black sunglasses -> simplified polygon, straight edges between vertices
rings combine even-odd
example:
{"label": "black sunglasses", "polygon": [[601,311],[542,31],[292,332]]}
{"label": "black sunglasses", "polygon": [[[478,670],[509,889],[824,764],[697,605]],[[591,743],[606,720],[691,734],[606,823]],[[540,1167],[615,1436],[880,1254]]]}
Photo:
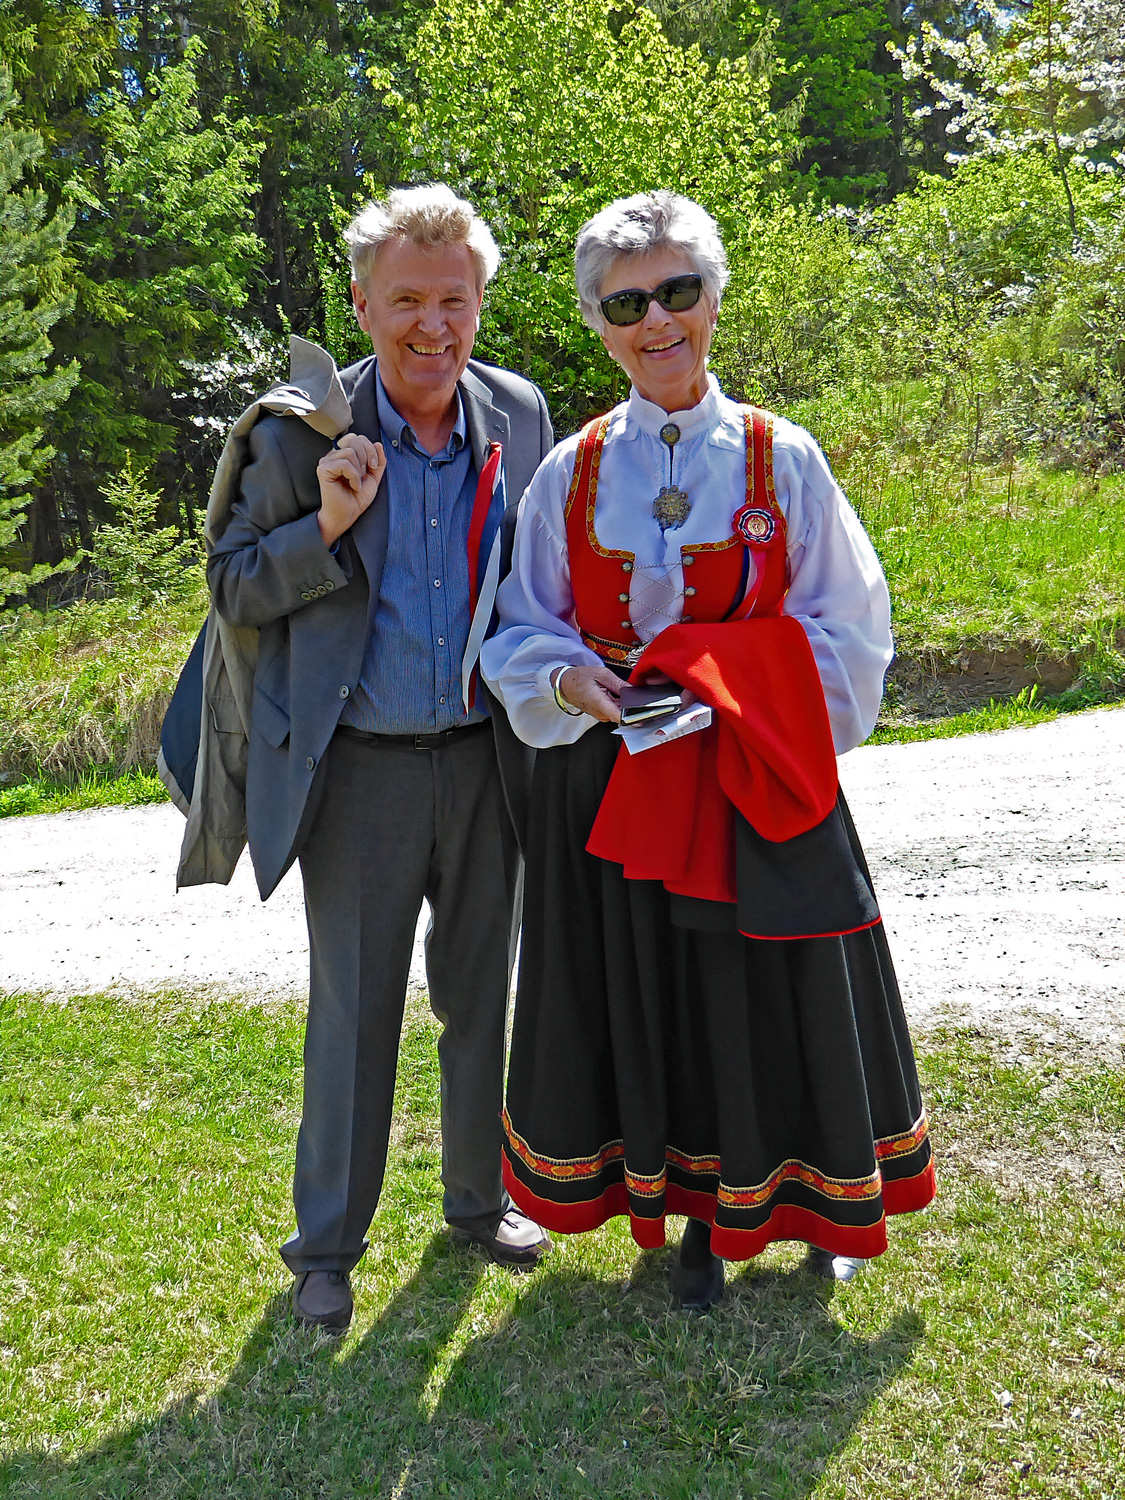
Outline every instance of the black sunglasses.
{"label": "black sunglasses", "polygon": [[616,326],[628,326],[640,321],[645,317],[652,299],[668,312],[678,312],[686,310],[698,304],[702,290],[702,276],[696,272],[667,279],[650,292],[639,289],[628,289],[606,296],[600,300],[600,307],[608,322]]}

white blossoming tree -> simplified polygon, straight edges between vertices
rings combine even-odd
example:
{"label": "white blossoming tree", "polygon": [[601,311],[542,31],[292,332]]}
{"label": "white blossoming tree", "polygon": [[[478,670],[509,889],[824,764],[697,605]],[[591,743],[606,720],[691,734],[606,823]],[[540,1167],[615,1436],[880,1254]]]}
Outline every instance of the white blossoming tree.
{"label": "white blossoming tree", "polygon": [[924,21],[911,48],[897,52],[906,82],[925,81],[936,102],[923,108],[947,115],[946,132],[959,143],[947,158],[955,164],[971,155],[1006,153],[1036,147],[1048,153],[1065,193],[1072,232],[1077,228],[1072,176],[1076,169],[1110,173],[1125,168],[1125,0],[1036,0],[1019,10],[988,0],[985,8],[992,24],[983,31],[957,38]]}

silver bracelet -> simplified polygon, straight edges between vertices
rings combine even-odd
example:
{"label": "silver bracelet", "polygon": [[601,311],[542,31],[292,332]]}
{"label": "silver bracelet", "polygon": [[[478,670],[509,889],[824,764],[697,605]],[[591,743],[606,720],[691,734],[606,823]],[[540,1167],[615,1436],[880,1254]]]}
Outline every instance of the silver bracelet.
{"label": "silver bracelet", "polygon": [[553,678],[552,687],[554,699],[558,707],[569,716],[582,716],[583,710],[573,706],[560,693],[559,683],[565,671],[569,669],[569,665],[565,665],[556,671]]}

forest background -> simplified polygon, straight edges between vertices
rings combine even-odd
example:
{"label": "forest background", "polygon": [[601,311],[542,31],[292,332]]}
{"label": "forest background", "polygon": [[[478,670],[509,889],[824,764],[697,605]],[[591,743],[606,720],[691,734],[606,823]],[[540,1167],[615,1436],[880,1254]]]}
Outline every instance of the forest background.
{"label": "forest background", "polygon": [[495,229],[504,261],[487,295],[477,354],[528,374],[546,390],[560,436],[625,395],[617,372],[577,314],[569,268],[575,232],[589,214],[620,193],[667,185],[702,201],[721,223],[733,271],[711,363],[728,393],[781,411],[814,431],[877,544],[894,593],[899,654],[887,695],[892,726],[1006,699],[1023,715],[1123,696],[1125,679],[1125,0],[918,0],[622,0],[462,0],[454,7],[383,0],[178,0],[0,0],[0,774],[9,811],[27,810],[29,787],[150,769],[163,706],[204,611],[200,526],[211,471],[230,419],[286,370],[289,332],[325,343],[341,364],[366,352],[351,315],[339,232],[359,202],[395,183],[443,179],[472,198]]}

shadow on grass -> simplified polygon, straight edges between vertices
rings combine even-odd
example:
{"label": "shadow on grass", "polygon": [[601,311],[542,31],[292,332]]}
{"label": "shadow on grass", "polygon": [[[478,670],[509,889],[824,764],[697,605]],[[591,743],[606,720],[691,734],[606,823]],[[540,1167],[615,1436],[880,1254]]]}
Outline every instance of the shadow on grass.
{"label": "shadow on grass", "polygon": [[225,1384],[212,1395],[183,1398],[153,1420],[138,1422],[72,1461],[24,1452],[0,1472],[9,1499],[108,1500],[283,1500],[287,1497],[515,1497],[657,1497],[663,1500],[805,1500],[879,1394],[907,1365],[924,1327],[915,1312],[904,1307],[875,1339],[856,1337],[832,1313],[833,1288],[801,1274],[733,1268],[724,1303],[706,1318],[673,1312],[665,1283],[670,1251],[641,1255],[629,1282],[607,1281],[558,1262],[519,1280],[458,1250],[439,1232],[427,1243],[414,1274],[371,1324],[338,1341],[294,1327],[285,1297],[272,1297]]}

